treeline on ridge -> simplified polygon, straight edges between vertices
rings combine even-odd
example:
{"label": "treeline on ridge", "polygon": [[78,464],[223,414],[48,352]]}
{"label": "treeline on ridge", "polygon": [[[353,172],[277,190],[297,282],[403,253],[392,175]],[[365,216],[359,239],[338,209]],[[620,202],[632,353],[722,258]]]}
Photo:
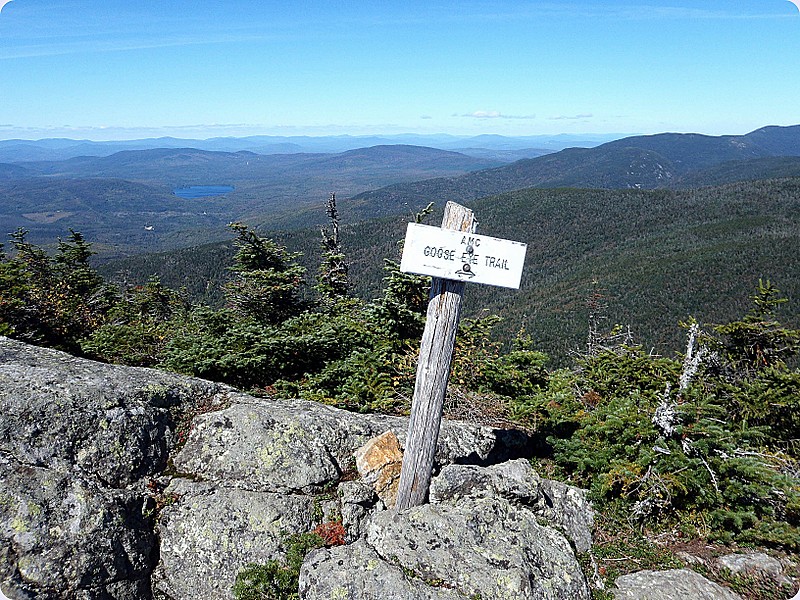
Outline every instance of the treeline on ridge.
{"label": "treeline on ridge", "polygon": [[[706,321],[727,321],[748,310],[750,292],[761,278],[776,281],[791,301],[783,313],[788,323],[800,323],[800,278],[796,248],[800,246],[800,178],[743,182],[689,190],[637,190],[527,189],[467,202],[480,220],[477,232],[528,243],[528,252],[520,291],[469,285],[465,297],[465,313],[474,317],[489,313],[504,316],[494,331],[507,340],[523,327],[536,339],[537,346],[563,365],[571,352],[585,344],[588,316],[587,298],[602,292],[607,325],[630,325],[639,343],[665,353],[681,350],[684,340],[673,324],[690,316]],[[222,284],[227,279],[234,250],[229,241],[162,253],[136,256],[97,265],[108,279],[142,283],[155,274],[169,287],[187,290],[189,297],[220,305]],[[342,243],[350,263],[353,295],[367,301],[380,295],[385,259],[399,260],[406,223],[413,215],[342,224]],[[292,252],[301,252],[300,263],[314,273],[320,263],[318,228],[269,234]],[[427,219],[428,224],[439,223],[439,211]],[[342,212],[349,210],[349,201],[342,202]]]}

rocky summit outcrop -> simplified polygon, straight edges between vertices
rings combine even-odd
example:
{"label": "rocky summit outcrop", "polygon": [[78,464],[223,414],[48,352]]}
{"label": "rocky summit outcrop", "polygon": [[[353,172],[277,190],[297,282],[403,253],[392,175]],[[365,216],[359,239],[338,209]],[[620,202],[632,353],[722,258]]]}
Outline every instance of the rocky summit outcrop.
{"label": "rocky summit outcrop", "polygon": [[116,367],[78,359],[60,352],[34,347],[0,337],[0,577],[4,594],[10,598],[108,598],[133,599],[150,597],[151,574],[160,556],[154,522],[154,502],[146,487],[150,478],[157,476],[166,469],[181,418],[201,406],[222,406],[231,390],[217,384],[144,369]]}
{"label": "rocky summit outcrop", "polygon": [[[400,512],[380,511],[371,519],[363,539],[356,544],[315,552],[305,564],[301,577],[300,589],[304,598],[371,598],[383,578],[402,580],[396,598],[449,598],[590,599],[590,592],[573,550],[564,536],[552,527],[538,523],[535,512],[503,498],[488,495],[424,505]],[[363,568],[342,570],[340,565],[361,564]],[[371,572],[377,569],[382,575],[374,580]]]}
{"label": "rocky summit outcrop", "polygon": [[[355,465],[355,451],[376,436],[390,431],[404,443],[407,418],[355,414],[305,401],[257,399],[220,384],[148,369],[110,366],[0,337],[0,586],[7,598],[167,599],[228,598],[237,573],[248,564],[284,558],[286,535],[311,531],[323,522],[342,522],[349,545],[365,544],[368,535],[378,535],[376,515],[391,515],[369,485],[359,479]],[[437,465],[490,465],[525,453],[525,436],[457,422],[445,422],[437,449]],[[403,582],[415,580],[395,564],[386,565]],[[552,534],[570,558],[568,541],[553,529]],[[453,514],[454,523],[467,517]]]}
{"label": "rocky summit outcrop", "polygon": [[[524,458],[529,440],[523,434],[456,422],[443,422],[429,504],[396,513],[375,491],[397,475],[397,447],[405,443],[407,418],[357,414],[306,401],[255,398],[223,385],[148,369],[109,366],[0,337],[0,590],[10,599],[159,600],[231,599],[236,575],[248,565],[285,561],[289,536],[336,524],[330,545],[308,553],[300,574],[300,598],[484,599],[590,599],[590,589],[577,557],[591,548],[593,512],[582,490],[541,478]],[[368,469],[384,465],[388,471],[360,477],[357,461],[377,438],[380,451]],[[622,579],[617,597],[635,597],[635,580],[631,587]],[[645,577],[644,587],[658,577]]]}

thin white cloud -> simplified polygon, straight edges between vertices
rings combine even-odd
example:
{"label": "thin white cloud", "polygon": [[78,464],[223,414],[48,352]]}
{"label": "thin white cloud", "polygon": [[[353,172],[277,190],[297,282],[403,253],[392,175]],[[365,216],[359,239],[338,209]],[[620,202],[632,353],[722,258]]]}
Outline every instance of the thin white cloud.
{"label": "thin white cloud", "polygon": [[89,53],[103,53],[176,47],[276,41],[298,41],[306,38],[308,33],[299,28],[282,28],[275,24],[258,19],[222,23],[216,20],[204,18],[201,13],[189,13],[182,11],[164,14],[151,14],[140,4],[132,3],[125,9],[111,14],[101,11],[77,11],[68,3],[54,5],[46,10],[37,2],[19,2],[19,9],[15,11],[13,27],[6,31],[0,47],[0,60]]}
{"label": "thin white cloud", "polygon": [[482,119],[501,118],[501,114],[497,111],[477,111],[467,114],[461,115],[464,117],[469,117]]}
{"label": "thin white cloud", "polygon": [[535,119],[536,115],[532,114],[528,115],[511,115],[502,113],[498,111],[492,111],[480,110],[470,113],[462,114],[457,116],[468,118],[481,119],[503,119],[520,120]]}
{"label": "thin white cloud", "polygon": [[550,117],[548,117],[548,120],[580,120],[592,118],[594,115],[591,113],[584,113],[586,114],[568,115],[561,115]]}
{"label": "thin white cloud", "polygon": [[613,6],[596,6],[587,9],[587,16],[602,18],[610,18],[624,20],[729,20],[779,18],[785,16],[777,11],[765,12],[765,6],[760,5],[757,13],[747,9],[744,3],[737,4],[731,3],[726,9],[717,9],[651,4],[633,4]]}
{"label": "thin white cloud", "polygon": [[16,48],[0,49],[0,60],[49,56],[55,56],[86,52],[114,52],[192,46],[264,41],[265,37],[260,35],[228,35],[223,34],[213,37],[169,37],[146,39],[88,40],[65,40],[53,43],[35,43],[23,44]]}

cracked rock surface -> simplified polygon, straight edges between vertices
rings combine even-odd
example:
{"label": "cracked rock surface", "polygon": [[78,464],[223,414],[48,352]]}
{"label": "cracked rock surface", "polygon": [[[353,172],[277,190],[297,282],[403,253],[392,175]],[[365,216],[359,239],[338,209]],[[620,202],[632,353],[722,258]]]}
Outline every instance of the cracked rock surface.
{"label": "cracked rock surface", "polygon": [[[282,541],[287,534],[306,532],[323,522],[340,521],[346,528],[348,543],[360,540],[372,515],[385,509],[370,487],[354,479],[354,451],[372,437],[391,430],[403,443],[408,419],[376,415],[358,415],[306,401],[257,399],[220,384],[149,369],[107,365],[0,337],[0,589],[9,599],[159,599],[232,598],[231,588],[237,572],[248,564],[284,559]],[[519,451],[513,444],[499,441],[504,433],[463,423],[444,423],[437,448],[437,465],[490,462]]]}
{"label": "cracked rock surface", "polygon": [[[338,524],[345,545],[317,549],[307,556],[300,575],[300,599],[508,599],[588,600],[591,593],[576,557],[591,548],[593,516],[585,491],[540,477],[525,457],[525,434],[445,420],[439,438],[429,504],[398,512],[388,509],[369,482],[358,477],[354,453],[381,434],[406,443],[407,418],[355,414],[307,401],[256,398],[220,384],[149,369],[106,365],[0,337],[0,589],[10,600],[160,600],[231,599],[236,574],[249,564],[285,560],[287,535],[312,531],[320,525]],[[737,596],[688,570],[660,573],[645,572],[618,578],[616,598],[735,600]],[[735,568],[755,569],[755,555],[735,559]],[[772,572],[774,565],[760,559],[758,570]]]}
{"label": "cracked rock surface", "polygon": [[151,575],[158,559],[158,542],[155,534],[152,500],[145,487],[147,479],[159,475],[167,465],[179,416],[202,404],[222,404],[230,388],[213,383],[147,369],[110,366],[0,337],[0,588],[10,599],[147,599],[151,597]]}

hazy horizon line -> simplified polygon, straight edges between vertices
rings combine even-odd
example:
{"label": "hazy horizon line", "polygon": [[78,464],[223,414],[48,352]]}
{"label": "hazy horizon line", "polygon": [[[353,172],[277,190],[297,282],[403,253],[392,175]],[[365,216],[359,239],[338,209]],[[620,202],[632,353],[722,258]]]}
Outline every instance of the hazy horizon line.
{"label": "hazy horizon line", "polygon": [[101,143],[124,143],[155,140],[168,140],[207,141],[231,139],[266,138],[284,139],[349,138],[353,139],[364,138],[396,138],[405,137],[471,139],[483,137],[491,137],[515,139],[532,138],[556,138],[560,137],[581,138],[613,138],[626,137],[646,134],[635,132],[596,132],[574,133],[565,132],[536,134],[513,134],[488,132],[463,134],[442,132],[426,133],[420,133],[409,131],[398,133],[347,133],[293,134],[257,134],[197,136],[184,136],[167,134],[163,135],[148,135],[141,137],[111,138],[102,139],[86,137],[71,137],[67,135],[56,135],[41,137],[20,137],[14,136],[6,137],[0,132],[0,142],[18,141],[23,142],[39,142],[53,140],[64,140],[78,142]]}

